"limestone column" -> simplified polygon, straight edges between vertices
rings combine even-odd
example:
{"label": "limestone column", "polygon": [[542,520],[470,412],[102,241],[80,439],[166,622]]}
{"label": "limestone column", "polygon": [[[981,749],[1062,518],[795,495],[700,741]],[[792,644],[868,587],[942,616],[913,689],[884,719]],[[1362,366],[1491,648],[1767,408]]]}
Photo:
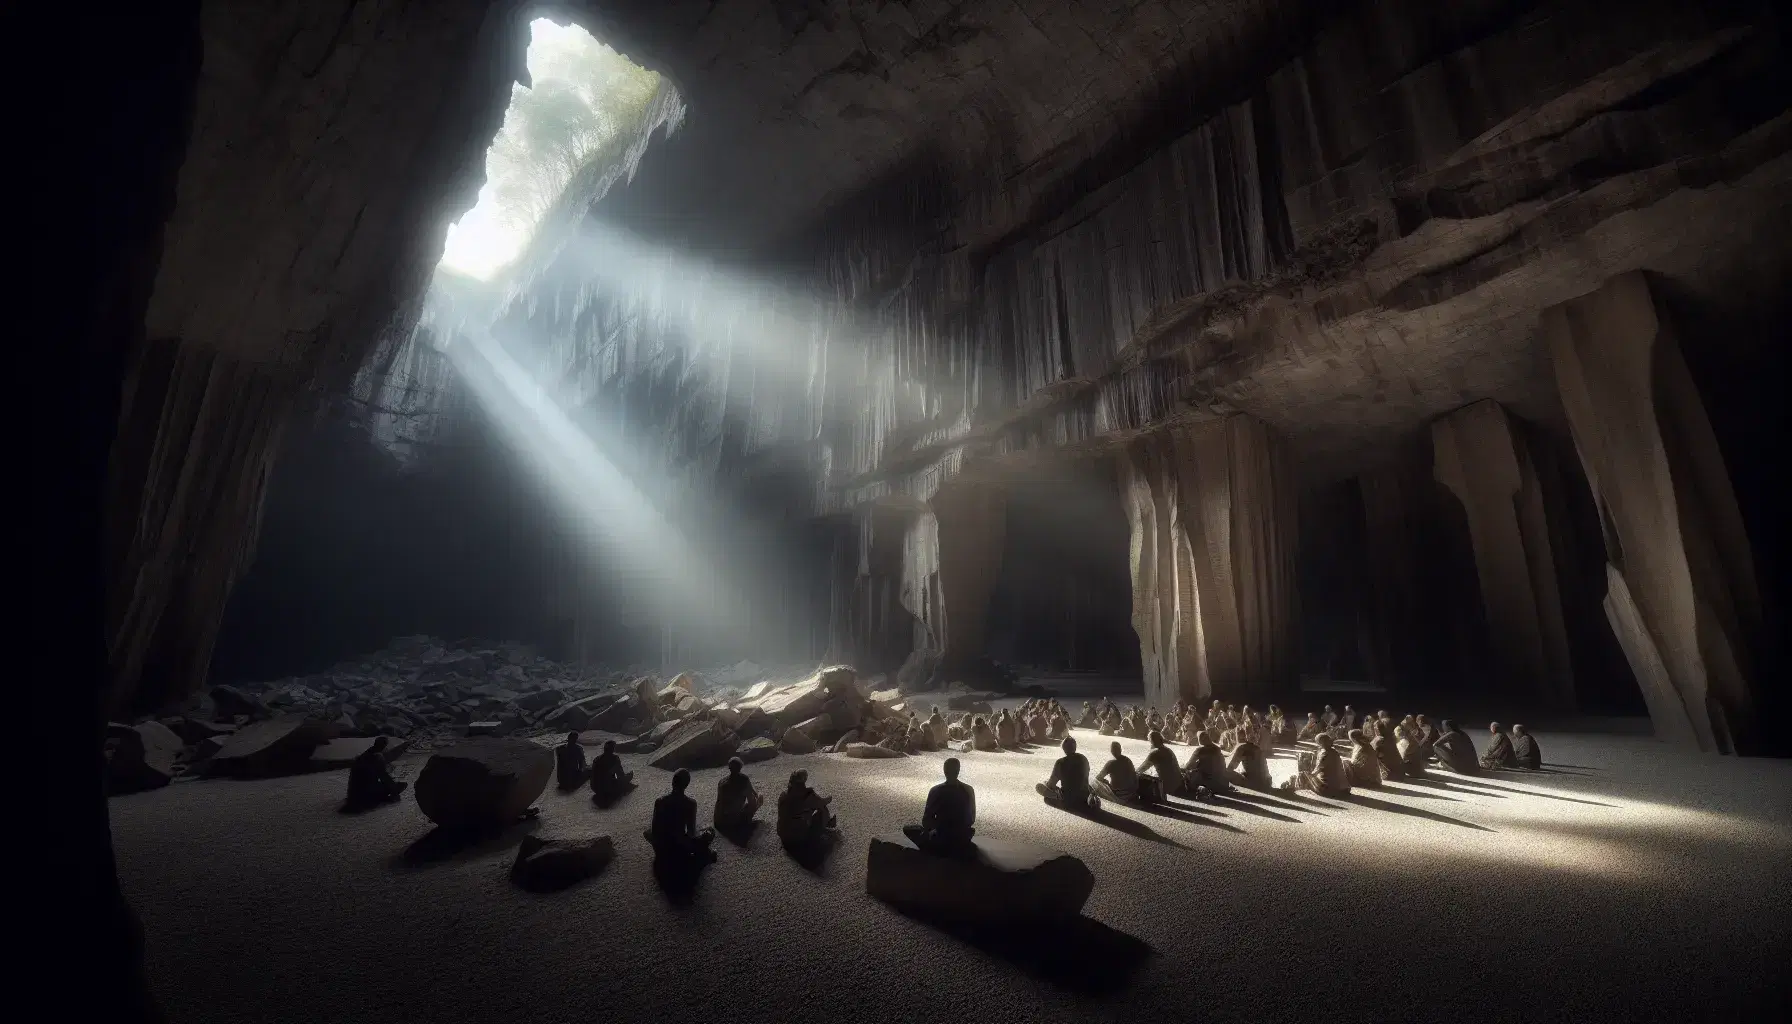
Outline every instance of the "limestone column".
{"label": "limestone column", "polygon": [[937,591],[933,601],[933,617],[928,620],[947,673],[970,664],[985,653],[985,632],[989,603],[1001,565],[1005,534],[1006,495],[999,486],[958,477],[943,486],[930,503],[932,534]]}
{"label": "limestone column", "polygon": [[1574,707],[1573,679],[1559,589],[1538,477],[1529,456],[1504,409],[1494,401],[1480,401],[1433,422],[1434,476],[1459,500],[1467,515],[1493,653],[1505,678],[1516,688],[1536,694],[1554,708]]}
{"label": "limestone column", "polygon": [[1262,423],[1243,415],[1183,427],[1141,442],[1123,459],[1123,483],[1133,527],[1134,621],[1140,636],[1148,699],[1161,706],[1179,699],[1258,699],[1291,683],[1296,670],[1295,573],[1296,514],[1290,467],[1279,443]]}
{"label": "limestone column", "polygon": [[1658,736],[1680,746],[1724,753],[1749,753],[1754,744],[1751,642],[1759,635],[1761,612],[1749,543],[1714,434],[1682,356],[1672,323],[1653,296],[1647,278],[1639,272],[1613,278],[1597,291],[1546,310],[1541,320],[1564,409],[1603,524],[1608,558],[1606,613],[1643,690]]}

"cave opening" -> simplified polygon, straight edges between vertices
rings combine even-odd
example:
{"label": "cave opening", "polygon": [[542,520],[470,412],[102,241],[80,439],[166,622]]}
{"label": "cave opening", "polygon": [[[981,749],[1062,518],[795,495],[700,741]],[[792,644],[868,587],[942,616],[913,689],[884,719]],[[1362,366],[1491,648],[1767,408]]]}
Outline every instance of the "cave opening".
{"label": "cave opening", "polygon": [[1130,528],[1112,462],[1102,460],[1061,461],[1021,474],[1007,484],[1001,565],[991,599],[988,649],[990,656],[1018,671],[1025,678],[1047,678],[1060,687],[1076,682],[1110,684],[1117,691],[1131,692],[1141,679],[1141,649],[1132,622],[1132,582],[1130,574]]}

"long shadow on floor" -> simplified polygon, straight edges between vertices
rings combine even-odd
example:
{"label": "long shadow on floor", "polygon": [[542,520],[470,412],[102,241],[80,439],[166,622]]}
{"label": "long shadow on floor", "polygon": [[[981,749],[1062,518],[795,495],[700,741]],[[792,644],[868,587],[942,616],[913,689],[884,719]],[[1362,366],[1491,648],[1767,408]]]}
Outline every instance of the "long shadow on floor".
{"label": "long shadow on floor", "polygon": [[[1436,775],[1430,775],[1420,778],[1409,777],[1404,780],[1407,784],[1421,785],[1450,792],[1486,796],[1498,799],[1506,799],[1505,795],[1466,788],[1456,788],[1450,785]],[[1451,779],[1452,782],[1457,781],[1457,777]]]}
{"label": "long shadow on floor", "polygon": [[1264,806],[1315,814],[1320,814],[1312,808],[1296,804],[1283,802],[1261,792],[1234,788],[1226,794],[1230,798]]}
{"label": "long shadow on floor", "polygon": [[1387,802],[1362,795],[1360,791],[1355,791],[1346,800],[1350,803],[1362,806],[1426,819],[1482,831],[1497,832],[1492,828],[1434,812]]}
{"label": "long shadow on floor", "polygon": [[1602,769],[1594,767],[1560,763],[1542,762],[1544,768],[1571,769],[1590,772],[1602,771]]}
{"label": "long shadow on floor", "polygon": [[1207,799],[1208,804],[1238,811],[1256,816],[1284,822],[1299,823],[1299,819],[1262,808],[1238,798],[1232,792],[1224,794],[1210,794]]}
{"label": "long shadow on floor", "polygon": [[1159,833],[1143,822],[1116,813],[1105,808],[1083,812],[1081,816],[1135,837],[1162,844],[1187,849],[1182,844]]}
{"label": "long shadow on floor", "polygon": [[1461,786],[1467,791],[1489,796],[1497,796],[1502,793],[1537,797],[1602,807],[1615,808],[1619,805],[1543,792],[1532,789],[1516,789],[1491,783],[1476,777],[1449,780]]}
{"label": "long shadow on floor", "polygon": [[833,854],[841,844],[841,837],[838,832],[834,832],[821,839],[813,842],[796,844],[785,842],[780,844],[788,856],[807,872],[825,879],[829,875],[828,868]]}
{"label": "long shadow on floor", "polygon": [[1243,830],[1233,825],[1197,814],[1176,805],[1158,803],[1130,805],[1145,812],[1159,815],[1188,823],[1205,825],[1240,834],[1245,834]]}
{"label": "long shadow on floor", "polygon": [[450,862],[476,859],[503,851],[520,843],[523,836],[533,833],[541,823],[537,817],[500,829],[465,829],[437,826],[410,844],[388,863],[396,870],[412,870]]}
{"label": "long shadow on floor", "polygon": [[1153,951],[1146,942],[1082,915],[1067,921],[1004,927],[951,922],[904,910],[911,917],[995,957],[1004,959],[1044,982],[1076,994],[1096,996],[1112,994],[1125,988]]}
{"label": "long shadow on floor", "polygon": [[[1428,792],[1421,789],[1407,788],[1403,785],[1388,781],[1383,781],[1383,788],[1389,791],[1411,796],[1443,800],[1451,802],[1463,802],[1459,798],[1438,793]],[[1422,780],[1418,780],[1407,777],[1402,779],[1400,783],[1413,782],[1418,782],[1422,784]]]}

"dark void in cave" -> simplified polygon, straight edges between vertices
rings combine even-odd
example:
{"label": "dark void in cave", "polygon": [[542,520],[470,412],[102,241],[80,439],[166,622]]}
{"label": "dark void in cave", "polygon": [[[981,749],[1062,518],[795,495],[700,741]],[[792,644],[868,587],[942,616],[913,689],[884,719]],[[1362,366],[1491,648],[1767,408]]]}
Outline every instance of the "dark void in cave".
{"label": "dark void in cave", "polygon": [[[47,863],[29,877],[56,880],[32,944],[74,978],[60,1003],[110,1020],[619,1019],[829,1021],[900,1002],[904,1018],[1062,1021],[1186,1012],[1189,965],[1327,964],[1199,990],[1205,1018],[1411,1017],[1414,999],[1571,1018],[1779,1019],[1792,936],[1784,633],[1786,503],[1777,465],[1792,264],[1792,77],[1782,13],[1768,4],[1523,0],[1249,0],[1215,12],[1168,0],[1102,6],[1069,0],[317,3],[179,0],[81,16],[82,63],[26,78],[58,87],[19,134],[56,165],[27,202],[42,277],[18,375],[32,393],[30,630]],[[34,68],[69,26],[35,9],[8,14],[16,65]],[[1400,921],[1401,942],[1351,942],[1362,922]],[[839,960],[855,964],[851,992],[815,979]]]}

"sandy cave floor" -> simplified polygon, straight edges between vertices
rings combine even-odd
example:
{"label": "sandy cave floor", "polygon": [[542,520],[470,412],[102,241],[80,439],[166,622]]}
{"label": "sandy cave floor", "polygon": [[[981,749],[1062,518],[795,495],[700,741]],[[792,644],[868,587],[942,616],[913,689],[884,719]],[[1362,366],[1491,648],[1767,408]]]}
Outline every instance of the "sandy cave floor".
{"label": "sandy cave floor", "polygon": [[[1150,812],[1129,806],[1107,825],[1046,808],[1032,792],[1057,751],[965,755],[964,779],[977,787],[982,834],[1034,838],[1082,857],[1098,878],[1085,914],[1153,950],[1120,989],[1097,995],[896,913],[864,894],[866,838],[913,820],[945,754],[867,762],[831,755],[780,758],[748,769],[768,796],[799,766],[836,801],[848,838],[818,873],[793,863],[764,828],[744,850],[725,843],[688,904],[676,905],[653,883],[641,830],[665,775],[645,768],[645,787],[606,813],[581,794],[545,794],[538,835],[614,834],[620,857],[600,876],[560,895],[533,896],[510,886],[505,873],[520,833],[424,866],[402,856],[430,827],[410,800],[356,818],[337,814],[342,772],[257,782],[192,782],[111,802],[122,879],[147,928],[152,982],[172,1022],[377,1021],[1080,1021],[1166,1014],[1174,1020],[1431,1020],[1505,1007],[1536,1020],[1762,1020],[1786,1004],[1792,951],[1792,763],[1678,755],[1641,736],[1538,734],[1555,773],[1394,784],[1351,805],[1278,795]],[[706,819],[719,771],[698,773],[693,789]],[[1079,730],[1084,750],[1099,766],[1108,740]],[[1271,764],[1280,780],[1294,767],[1286,751]],[[413,779],[422,759],[409,758],[397,774]]]}

